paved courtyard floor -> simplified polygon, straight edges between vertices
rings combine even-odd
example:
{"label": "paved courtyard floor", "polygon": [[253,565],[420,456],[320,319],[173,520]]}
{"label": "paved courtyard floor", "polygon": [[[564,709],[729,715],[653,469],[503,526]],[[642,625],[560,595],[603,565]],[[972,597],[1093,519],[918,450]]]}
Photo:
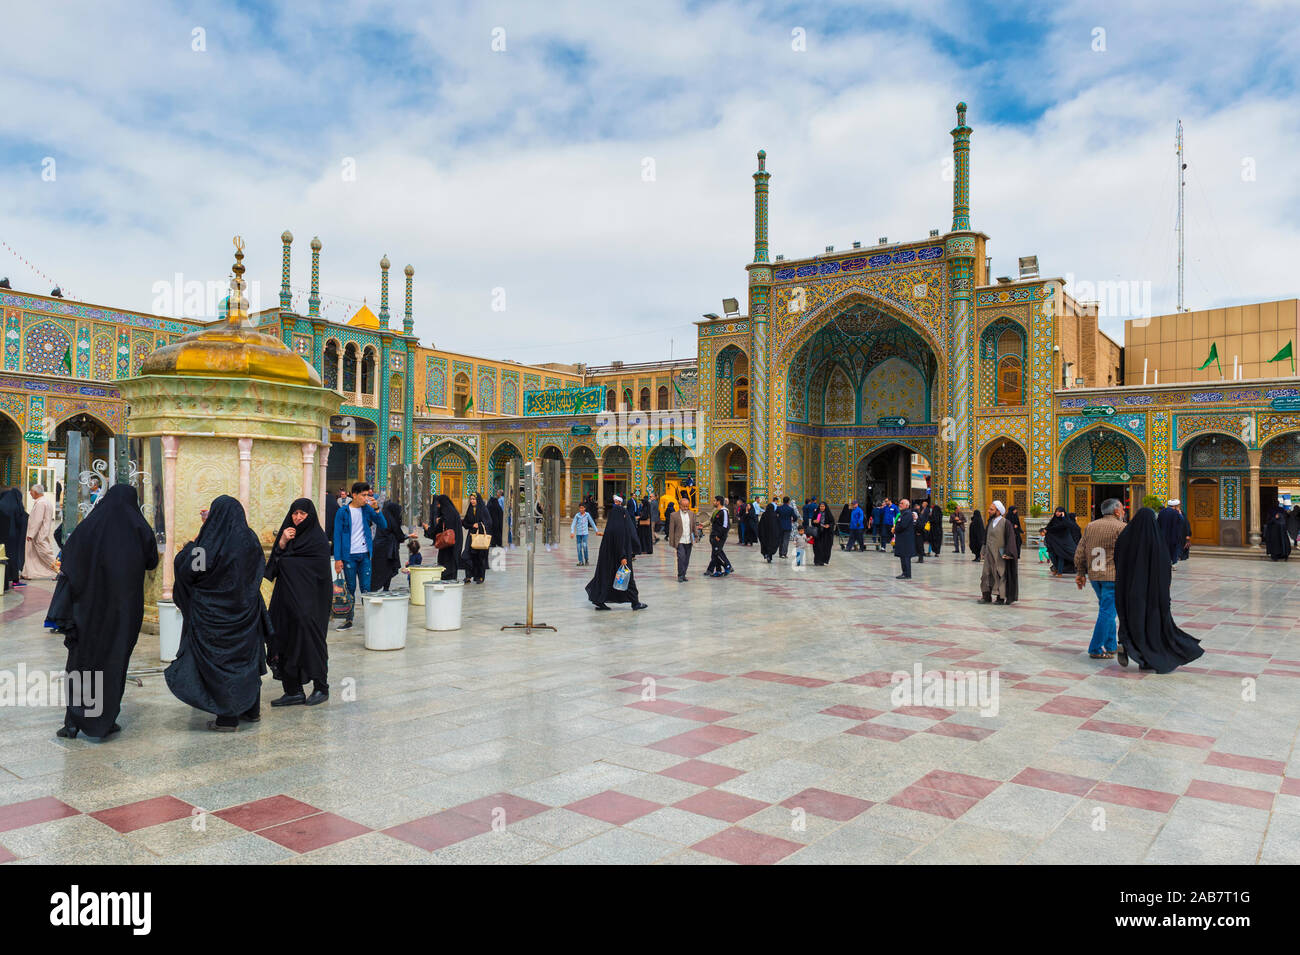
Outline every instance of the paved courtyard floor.
{"label": "paved courtyard floor", "polygon": [[[897,561],[884,555],[835,553],[829,568],[762,564],[755,548],[728,548],[738,573],[722,581],[703,578],[708,549],[697,547],[690,582],[678,584],[665,544],[636,564],[645,612],[593,613],[567,541],[560,551],[539,551],[536,619],[559,626],[559,633],[498,630],[523,614],[522,557],[466,593],[463,629],[429,633],[415,607],[405,651],[367,652],[360,628],[330,636],[332,700],[322,707],[270,709],[280,685],[265,680],[261,722],[226,736],[206,731],[208,717],[173,699],[159,674],[127,688],[119,737],[104,743],[55,739],[62,713],[48,708],[0,707],[0,862],[22,863],[1006,863],[1300,863],[1300,641],[1294,612],[1300,568],[1261,561],[1194,559],[1174,574],[1174,617],[1209,651],[1196,665],[1162,677],[1086,657],[1096,598],[1030,560],[1021,564],[1023,602],[1011,608],[976,604],[978,565],[950,553],[915,567],[913,582],[896,581]],[[60,670],[65,659],[60,638],[41,629],[51,587],[35,583],[0,603],[0,670]],[[942,700],[899,700],[890,675],[917,669],[997,676],[997,715]],[[157,640],[146,635],[136,650],[135,667],[157,665]]]}

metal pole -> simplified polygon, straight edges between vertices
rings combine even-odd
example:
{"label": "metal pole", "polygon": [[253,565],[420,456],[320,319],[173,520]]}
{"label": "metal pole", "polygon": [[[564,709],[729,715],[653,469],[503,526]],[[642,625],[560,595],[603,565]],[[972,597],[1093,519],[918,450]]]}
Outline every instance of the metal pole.
{"label": "metal pole", "polygon": [[[557,630],[552,625],[534,623],[534,566],[536,531],[535,513],[537,494],[537,478],[534,462],[528,461],[524,465],[525,519],[524,524],[526,528],[526,621],[509,626],[502,626],[501,630],[514,629],[523,629],[529,635],[534,629]],[[516,523],[516,535],[521,527]]]}

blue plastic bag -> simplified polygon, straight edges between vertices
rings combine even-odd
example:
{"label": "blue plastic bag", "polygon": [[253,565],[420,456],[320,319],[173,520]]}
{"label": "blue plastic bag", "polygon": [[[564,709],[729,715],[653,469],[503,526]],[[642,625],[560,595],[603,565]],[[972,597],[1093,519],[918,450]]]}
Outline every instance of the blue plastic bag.
{"label": "blue plastic bag", "polygon": [[631,568],[623,564],[616,572],[612,585],[614,590],[623,591],[627,591],[631,577]]}

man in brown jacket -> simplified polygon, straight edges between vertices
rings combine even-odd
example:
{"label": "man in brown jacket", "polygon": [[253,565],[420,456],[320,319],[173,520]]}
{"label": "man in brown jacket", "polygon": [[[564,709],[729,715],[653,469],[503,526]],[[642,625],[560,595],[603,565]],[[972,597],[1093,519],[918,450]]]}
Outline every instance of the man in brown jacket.
{"label": "man in brown jacket", "polygon": [[677,578],[679,582],[687,581],[686,572],[689,562],[697,524],[697,517],[691,509],[688,495],[683,493],[680,497],[677,509],[668,518],[668,542],[675,550],[677,557]]}
{"label": "man in brown jacket", "polygon": [[1082,589],[1086,580],[1090,580],[1099,603],[1099,611],[1088,652],[1092,659],[1109,659],[1114,657],[1117,649],[1116,629],[1114,548],[1116,539],[1124,528],[1122,503],[1116,499],[1108,499],[1101,504],[1102,517],[1090,522],[1085,529],[1076,549],[1074,560],[1077,588]]}

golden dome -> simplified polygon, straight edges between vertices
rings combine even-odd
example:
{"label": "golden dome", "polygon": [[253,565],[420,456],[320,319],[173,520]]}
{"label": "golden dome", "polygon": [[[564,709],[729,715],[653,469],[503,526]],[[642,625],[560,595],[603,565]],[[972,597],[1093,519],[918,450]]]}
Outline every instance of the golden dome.
{"label": "golden dome", "polygon": [[271,382],[305,386],[322,387],[321,377],[302,357],[286,348],[281,341],[244,324],[247,318],[247,303],[243,296],[242,238],[235,237],[236,257],[227,319],[152,352],[143,363],[141,375],[247,378]]}
{"label": "golden dome", "polygon": [[347,325],[355,327],[374,329],[378,329],[380,325],[378,317],[363,302],[363,306],[348,320]]}

